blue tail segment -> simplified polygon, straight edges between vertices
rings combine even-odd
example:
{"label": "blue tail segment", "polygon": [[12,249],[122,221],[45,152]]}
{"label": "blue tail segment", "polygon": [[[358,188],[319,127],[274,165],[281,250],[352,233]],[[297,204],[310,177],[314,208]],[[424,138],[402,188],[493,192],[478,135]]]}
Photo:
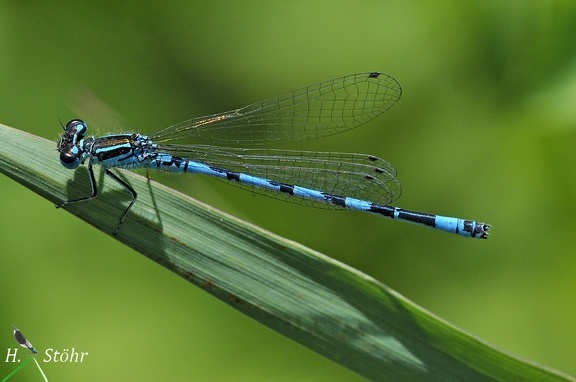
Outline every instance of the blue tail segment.
{"label": "blue tail segment", "polygon": [[57,207],[95,198],[98,192],[92,168],[96,164],[103,166],[107,174],[132,194],[132,200],[121,217],[114,233],[118,232],[128,212],[137,199],[137,193],[109,169],[116,167],[157,169],[172,172],[204,174],[231,182],[239,187],[287,201],[324,208],[341,208],[374,213],[392,219],[414,223],[467,237],[486,239],[489,235],[490,225],[473,221],[409,211],[388,205],[400,197],[401,191],[394,167],[383,159],[365,154],[268,149],[256,147],[270,143],[307,140],[339,133],[359,126],[375,118],[393,106],[401,97],[401,87],[392,77],[376,72],[356,74],[327,81],[249,105],[243,108],[186,121],[147,136],[134,133],[85,138],[88,124],[78,119],[70,121],[64,128],[64,133],[57,145],[62,166],[72,169],[87,163],[91,188],[91,195],[66,201]]}
{"label": "blue tail segment", "polygon": [[368,211],[376,213],[391,219],[396,219],[421,225],[466,237],[485,239],[488,238],[491,225],[477,222],[473,220],[467,220],[456,218],[410,211],[396,207],[373,204]]}
{"label": "blue tail segment", "polygon": [[287,184],[242,173],[229,171],[224,169],[211,167],[204,164],[173,157],[169,155],[161,155],[150,164],[150,168],[158,169],[171,172],[196,173],[208,175],[234,182],[251,186],[256,188],[280,193],[298,199],[309,199],[323,204],[327,207],[334,206],[347,209],[375,213],[390,219],[394,219],[421,225],[466,237],[487,239],[491,225],[474,221],[409,211],[397,207],[382,205],[368,201],[332,194],[295,185]]}

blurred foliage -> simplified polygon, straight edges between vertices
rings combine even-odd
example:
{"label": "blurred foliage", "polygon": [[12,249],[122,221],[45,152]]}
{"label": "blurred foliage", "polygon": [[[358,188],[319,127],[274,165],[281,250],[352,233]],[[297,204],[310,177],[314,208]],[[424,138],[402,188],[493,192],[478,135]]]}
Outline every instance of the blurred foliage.
{"label": "blurred foliage", "polygon": [[[575,284],[576,248],[572,234],[575,228],[576,190],[574,148],[576,141],[576,52],[574,48],[576,5],[571,1],[444,1],[434,2],[325,2],[144,2],[3,1],[0,5],[0,122],[56,140],[60,131],[58,119],[85,118],[95,134],[116,131],[151,132],[192,117],[223,111],[330,78],[361,71],[385,71],[403,84],[403,99],[386,115],[352,132],[304,144],[302,149],[365,152],[383,157],[395,165],[404,189],[399,207],[476,219],[494,224],[491,239],[480,243],[364,214],[309,209],[249,194],[202,177],[152,176],[218,208],[325,253],[370,274],[427,309],[497,345],[570,374],[576,374]],[[356,375],[258,325],[232,309],[2,176],[0,180],[2,221],[0,232],[2,294],[0,344],[14,348],[11,325],[19,327],[37,348],[74,346],[92,357],[82,364],[43,364],[47,377],[68,380],[196,379],[201,380],[360,380]],[[0,376],[8,373],[12,365],[0,362]]]}

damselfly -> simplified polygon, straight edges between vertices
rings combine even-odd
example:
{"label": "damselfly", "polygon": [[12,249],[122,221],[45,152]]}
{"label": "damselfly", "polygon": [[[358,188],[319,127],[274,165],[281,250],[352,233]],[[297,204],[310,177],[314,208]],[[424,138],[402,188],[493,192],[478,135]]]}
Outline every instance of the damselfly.
{"label": "damselfly", "polygon": [[300,141],[332,135],[362,125],[386,111],[398,101],[401,95],[401,88],[397,81],[383,73],[371,72],[351,75],[323,82],[259,102],[236,110],[188,120],[147,136],[135,133],[85,137],[88,125],[82,120],[74,119],[66,124],[63,135],[57,145],[62,165],[73,170],[81,164],[87,164],[92,193],[87,197],[65,201],[58,207],[95,198],[98,192],[92,166],[98,164],[105,168],[105,173],[131,193],[132,200],[119,220],[115,233],[119,230],[130,209],[137,199],[136,191],[111,171],[113,167],[158,169],[173,172],[206,174],[231,182],[238,186],[296,203],[307,204],[317,207],[350,209],[374,213],[385,217],[419,224],[467,237],[488,238],[491,225],[474,221],[410,211],[388,205],[400,196],[401,190],[394,167],[384,160],[372,155],[349,153],[321,152],[255,148],[254,146],[284,141]]}

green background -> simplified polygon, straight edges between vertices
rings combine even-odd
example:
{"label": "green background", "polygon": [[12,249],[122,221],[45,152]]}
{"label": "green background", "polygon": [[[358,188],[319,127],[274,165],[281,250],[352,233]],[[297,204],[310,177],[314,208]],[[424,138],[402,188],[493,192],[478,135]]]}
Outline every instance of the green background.
{"label": "green background", "polygon": [[[576,140],[576,7],[573,2],[533,1],[444,1],[186,2],[100,2],[89,5],[78,2],[4,1],[0,3],[0,122],[57,141],[63,122],[78,116],[88,121],[92,134],[129,131],[151,132],[192,117],[224,111],[334,77],[364,71],[383,71],[400,81],[404,91],[401,101],[384,116],[354,131],[300,145],[302,149],[369,153],[388,159],[398,170],[404,193],[396,205],[409,209],[475,219],[493,224],[493,235],[486,241],[469,240],[369,215],[307,208],[258,196],[201,176],[169,176],[153,173],[152,177],[227,212],[334,257],[374,277],[443,318],[507,350],[573,375],[576,371],[576,240],[575,236],[576,190],[574,149]],[[6,347],[15,347],[11,325],[16,325],[41,353],[47,348],[89,352],[83,364],[41,363],[50,380],[117,380],[356,381],[362,378],[260,325],[149,260],[8,179],[0,175],[0,352],[0,376],[6,376],[17,364],[4,363]],[[11,381],[39,378],[31,363]]]}

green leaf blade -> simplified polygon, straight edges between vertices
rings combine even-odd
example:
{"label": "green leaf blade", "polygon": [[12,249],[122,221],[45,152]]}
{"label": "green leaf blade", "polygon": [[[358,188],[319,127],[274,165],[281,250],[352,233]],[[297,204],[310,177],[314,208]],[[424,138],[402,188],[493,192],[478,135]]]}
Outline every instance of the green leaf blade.
{"label": "green leaf blade", "polygon": [[[553,370],[519,358],[453,326],[412,303],[372,278],[317,252],[223,213],[176,191],[131,172],[118,170],[118,174],[138,192],[138,200],[115,238],[222,300],[252,318],[369,379],[403,381],[479,381],[490,380],[565,381],[574,379]],[[85,170],[70,171],[59,165],[54,143],[32,135],[0,125],[0,142],[11,142],[0,146],[0,171],[55,204],[90,193]],[[129,200],[129,195],[95,169],[101,195],[94,200],[69,205],[64,208],[100,230],[111,234]],[[37,158],[33,162],[22,158]]]}

